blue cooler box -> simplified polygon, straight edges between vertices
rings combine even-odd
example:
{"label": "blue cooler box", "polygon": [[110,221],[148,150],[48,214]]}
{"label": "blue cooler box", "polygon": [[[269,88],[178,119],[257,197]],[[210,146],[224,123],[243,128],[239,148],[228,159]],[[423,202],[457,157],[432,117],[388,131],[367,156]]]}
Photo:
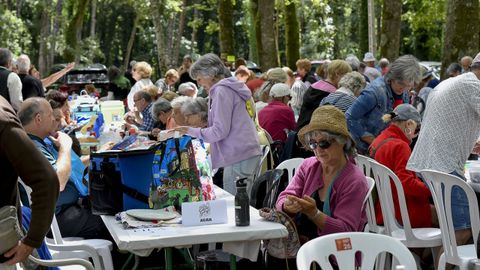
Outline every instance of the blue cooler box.
{"label": "blue cooler box", "polygon": [[148,200],[150,184],[152,179],[152,164],[156,147],[148,150],[139,150],[120,152],[115,152],[93,153],[90,157],[89,187],[90,193],[90,199],[92,206],[92,213],[99,215],[113,215],[119,212],[131,209],[149,209]]}

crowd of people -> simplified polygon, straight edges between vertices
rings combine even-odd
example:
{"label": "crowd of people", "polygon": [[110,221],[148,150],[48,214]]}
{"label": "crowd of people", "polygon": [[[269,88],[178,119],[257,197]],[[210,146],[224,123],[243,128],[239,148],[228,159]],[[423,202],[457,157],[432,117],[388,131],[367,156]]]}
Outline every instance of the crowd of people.
{"label": "crowd of people", "polygon": [[[295,218],[302,243],[323,235],[337,232],[362,231],[367,220],[363,202],[368,189],[364,174],[355,164],[354,158],[358,154],[369,156],[392,170],[402,182],[412,228],[439,226],[429,190],[418,173],[424,169],[434,169],[464,178],[463,166],[470,154],[480,150],[477,140],[480,133],[480,56],[462,58],[460,63],[452,63],[447,70],[449,78],[440,82],[432,77],[432,71],[422,68],[414,55],[403,55],[391,62],[384,58],[377,62],[373,53],[366,52],[362,61],[353,55],[325,62],[314,72],[309,59],[298,59],[295,72],[287,67],[272,68],[257,78],[240,57],[233,66],[211,52],[195,60],[185,55],[180,69],[170,69],[153,84],[151,64],[143,61],[131,63],[131,70],[125,75],[114,65],[108,71],[110,97],[124,101],[127,112],[124,117],[125,127],[138,129],[139,134],[155,139],[166,129],[199,138],[209,145],[210,166],[216,171],[224,171],[221,183],[226,191],[236,194],[235,179],[246,178],[250,189],[262,156],[262,145],[276,145],[280,160],[298,157],[305,158],[287,187],[278,197],[276,208]],[[26,237],[4,257],[12,256],[8,263],[22,261],[33,248],[37,248],[48,229],[47,222],[55,213],[63,236],[112,239],[99,217],[92,214],[81,183],[89,166],[89,157],[84,155],[74,146],[78,143],[63,131],[72,123],[66,94],[56,90],[45,91],[47,82],[39,79],[26,54],[17,58],[15,73],[12,69],[12,55],[8,49],[0,49],[0,165],[8,177],[3,183],[0,205],[18,205],[17,190],[17,175],[26,184],[32,187],[32,223]],[[452,201],[457,239],[464,244],[471,237],[468,204],[463,190],[453,188]],[[380,207],[377,202],[377,222],[383,224]],[[396,216],[399,221],[398,199],[394,196]],[[28,152],[29,160],[21,160],[24,152]],[[70,64],[63,74],[74,66]],[[14,150],[12,142],[20,148]],[[103,149],[113,146],[109,142]]]}

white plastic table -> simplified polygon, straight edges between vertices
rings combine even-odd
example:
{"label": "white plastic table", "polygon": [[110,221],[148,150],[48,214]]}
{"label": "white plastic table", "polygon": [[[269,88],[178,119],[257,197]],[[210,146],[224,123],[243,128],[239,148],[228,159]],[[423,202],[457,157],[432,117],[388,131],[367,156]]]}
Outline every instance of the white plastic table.
{"label": "white plastic table", "polygon": [[250,226],[240,227],[235,226],[234,201],[234,197],[230,194],[219,188],[215,188],[215,192],[217,199],[223,199],[227,201],[228,223],[188,227],[181,225],[174,227],[162,227],[146,229],[124,229],[120,223],[112,216],[103,216],[101,217],[120,250],[125,250],[141,256],[147,256],[156,248],[165,248],[166,256],[166,269],[171,270],[173,267],[171,255],[171,248],[188,246],[196,244],[211,243],[219,242],[223,243],[223,250],[237,256],[255,261],[257,256],[260,245],[260,240],[265,239],[285,238],[288,234],[286,227],[281,224],[267,221],[260,217],[257,209],[250,207]]}

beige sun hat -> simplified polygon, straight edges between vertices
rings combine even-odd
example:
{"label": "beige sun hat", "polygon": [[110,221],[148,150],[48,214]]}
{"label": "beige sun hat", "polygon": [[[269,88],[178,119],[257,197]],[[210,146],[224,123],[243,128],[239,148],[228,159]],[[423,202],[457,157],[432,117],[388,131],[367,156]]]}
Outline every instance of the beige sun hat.
{"label": "beige sun hat", "polygon": [[345,115],[342,111],[335,107],[331,105],[324,105],[326,106],[321,106],[314,111],[311,118],[309,124],[300,129],[298,133],[298,138],[304,147],[308,148],[305,139],[305,134],[315,130],[320,130],[328,132],[345,136],[353,142],[353,140],[348,130]]}

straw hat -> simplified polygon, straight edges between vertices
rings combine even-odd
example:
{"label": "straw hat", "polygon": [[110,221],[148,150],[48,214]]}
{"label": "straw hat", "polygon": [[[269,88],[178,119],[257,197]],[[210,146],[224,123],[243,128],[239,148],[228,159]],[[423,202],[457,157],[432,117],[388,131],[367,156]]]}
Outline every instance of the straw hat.
{"label": "straw hat", "polygon": [[310,132],[316,130],[320,130],[342,135],[353,141],[351,136],[348,130],[345,116],[343,112],[337,108],[331,105],[324,105],[326,106],[321,106],[314,111],[311,118],[309,124],[300,129],[298,133],[298,138],[304,147],[307,147],[307,144],[304,139],[305,135]]}

